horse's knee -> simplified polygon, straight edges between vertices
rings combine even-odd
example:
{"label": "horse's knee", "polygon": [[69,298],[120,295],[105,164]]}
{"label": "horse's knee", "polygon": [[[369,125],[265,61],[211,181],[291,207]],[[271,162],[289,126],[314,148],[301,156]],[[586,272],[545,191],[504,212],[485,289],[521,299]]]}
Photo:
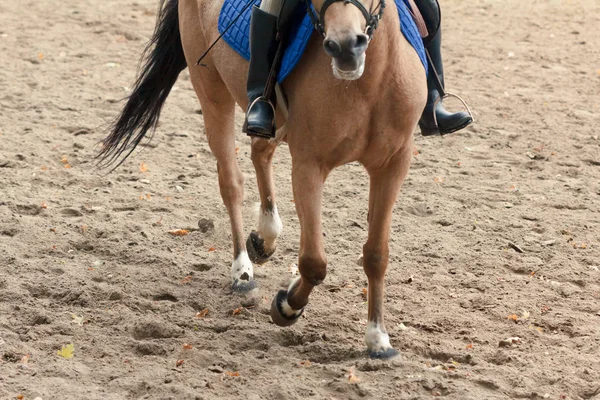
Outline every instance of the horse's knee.
{"label": "horse's knee", "polygon": [[233,167],[229,166],[224,166],[218,163],[217,166],[219,178],[219,184],[222,197],[226,203],[242,201],[243,199],[244,176],[237,166]]}
{"label": "horse's knee", "polygon": [[299,264],[298,268],[302,278],[312,285],[316,286],[322,283],[326,277],[327,271],[327,261],[324,256],[306,255],[302,255],[299,259]]}
{"label": "horse's knee", "polygon": [[264,167],[269,164],[272,160],[276,146],[269,141],[265,140],[253,140],[251,147],[251,159],[255,167]]}
{"label": "horse's knee", "polygon": [[387,268],[389,257],[389,245],[372,246],[367,243],[363,248],[363,268],[368,278],[379,278],[384,275]]}

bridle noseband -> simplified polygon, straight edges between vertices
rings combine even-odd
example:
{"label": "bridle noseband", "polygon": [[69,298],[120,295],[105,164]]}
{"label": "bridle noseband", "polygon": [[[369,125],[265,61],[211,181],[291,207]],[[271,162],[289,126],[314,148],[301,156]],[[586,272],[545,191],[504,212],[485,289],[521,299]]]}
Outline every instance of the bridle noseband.
{"label": "bridle noseband", "polygon": [[[342,2],[345,4],[351,4],[358,8],[366,19],[366,28],[364,33],[368,36],[370,41],[382,18],[386,4],[385,0],[381,0],[374,11],[368,11],[359,0],[326,0],[322,6],[320,11],[320,15],[317,15],[316,11],[313,9],[311,0],[303,0],[306,6],[308,14],[313,24],[316,31],[324,38],[326,37],[324,22],[325,13],[332,4],[338,2]],[[378,13],[374,15],[374,13],[378,8]]]}

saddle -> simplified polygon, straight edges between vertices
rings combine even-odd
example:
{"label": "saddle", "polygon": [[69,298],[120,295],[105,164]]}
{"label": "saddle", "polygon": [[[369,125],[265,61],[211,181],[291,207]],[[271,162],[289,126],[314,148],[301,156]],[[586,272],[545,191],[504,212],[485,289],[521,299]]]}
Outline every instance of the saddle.
{"label": "saddle", "polygon": [[[250,60],[249,33],[250,29],[251,5],[260,3],[260,0],[237,0],[225,0],[219,17],[218,29],[226,43],[246,60]],[[291,28],[287,48],[283,57],[278,77],[278,82],[283,82],[296,66],[300,60],[315,29],[309,17],[306,13],[304,17],[295,22]],[[400,29],[407,40],[417,53],[426,72],[428,71],[427,57],[423,43],[420,25],[427,30],[417,8],[414,4],[414,0],[395,0],[400,18]],[[419,24],[415,21],[416,15],[420,17]]]}

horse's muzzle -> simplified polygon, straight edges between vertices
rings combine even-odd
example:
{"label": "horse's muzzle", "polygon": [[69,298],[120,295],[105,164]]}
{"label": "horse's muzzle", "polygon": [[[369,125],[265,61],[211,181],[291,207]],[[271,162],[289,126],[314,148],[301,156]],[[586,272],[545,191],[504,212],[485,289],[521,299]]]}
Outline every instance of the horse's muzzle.
{"label": "horse's muzzle", "polygon": [[361,77],[364,70],[365,52],[368,46],[369,40],[367,35],[362,33],[357,35],[347,35],[342,38],[328,37],[324,39],[324,51],[333,58],[333,67],[336,78],[341,79],[355,80]]}

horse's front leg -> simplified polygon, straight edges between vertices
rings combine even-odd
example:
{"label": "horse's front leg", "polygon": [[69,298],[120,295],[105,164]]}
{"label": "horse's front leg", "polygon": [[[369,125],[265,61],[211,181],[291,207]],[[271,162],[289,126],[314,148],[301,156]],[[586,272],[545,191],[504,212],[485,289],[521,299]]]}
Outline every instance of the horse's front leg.
{"label": "horse's front leg", "polygon": [[272,165],[272,161],[277,145],[276,141],[271,141],[259,138],[253,138],[251,156],[256,173],[261,202],[258,221],[258,230],[251,233],[247,241],[246,246],[251,259],[256,262],[261,263],[265,261],[271,257],[275,251],[276,247],[276,241],[282,231],[283,227],[281,220],[278,213],[275,197],[275,186],[273,180]]}
{"label": "horse's front leg", "polygon": [[294,199],[301,228],[301,237],[298,266],[300,277],[293,281],[287,289],[279,291],[272,304],[271,315],[274,322],[280,326],[288,326],[294,324],[302,314],[304,307],[308,304],[309,296],[313,288],[318,285],[325,279],[327,263],[324,248],[321,221],[321,209],[323,185],[329,171],[315,162],[300,162],[294,159],[292,169],[292,179]]}
{"label": "horse's front leg", "polygon": [[367,168],[370,176],[369,215],[368,213],[369,230],[367,243],[363,246],[363,266],[368,279],[368,322],[366,334],[366,343],[370,357],[378,359],[389,359],[399,354],[391,345],[384,324],[383,300],[384,296],[384,282],[389,256],[389,242],[390,228],[393,208],[400,188],[408,172],[412,158],[410,147],[407,147],[394,155],[386,165],[376,168]]}

